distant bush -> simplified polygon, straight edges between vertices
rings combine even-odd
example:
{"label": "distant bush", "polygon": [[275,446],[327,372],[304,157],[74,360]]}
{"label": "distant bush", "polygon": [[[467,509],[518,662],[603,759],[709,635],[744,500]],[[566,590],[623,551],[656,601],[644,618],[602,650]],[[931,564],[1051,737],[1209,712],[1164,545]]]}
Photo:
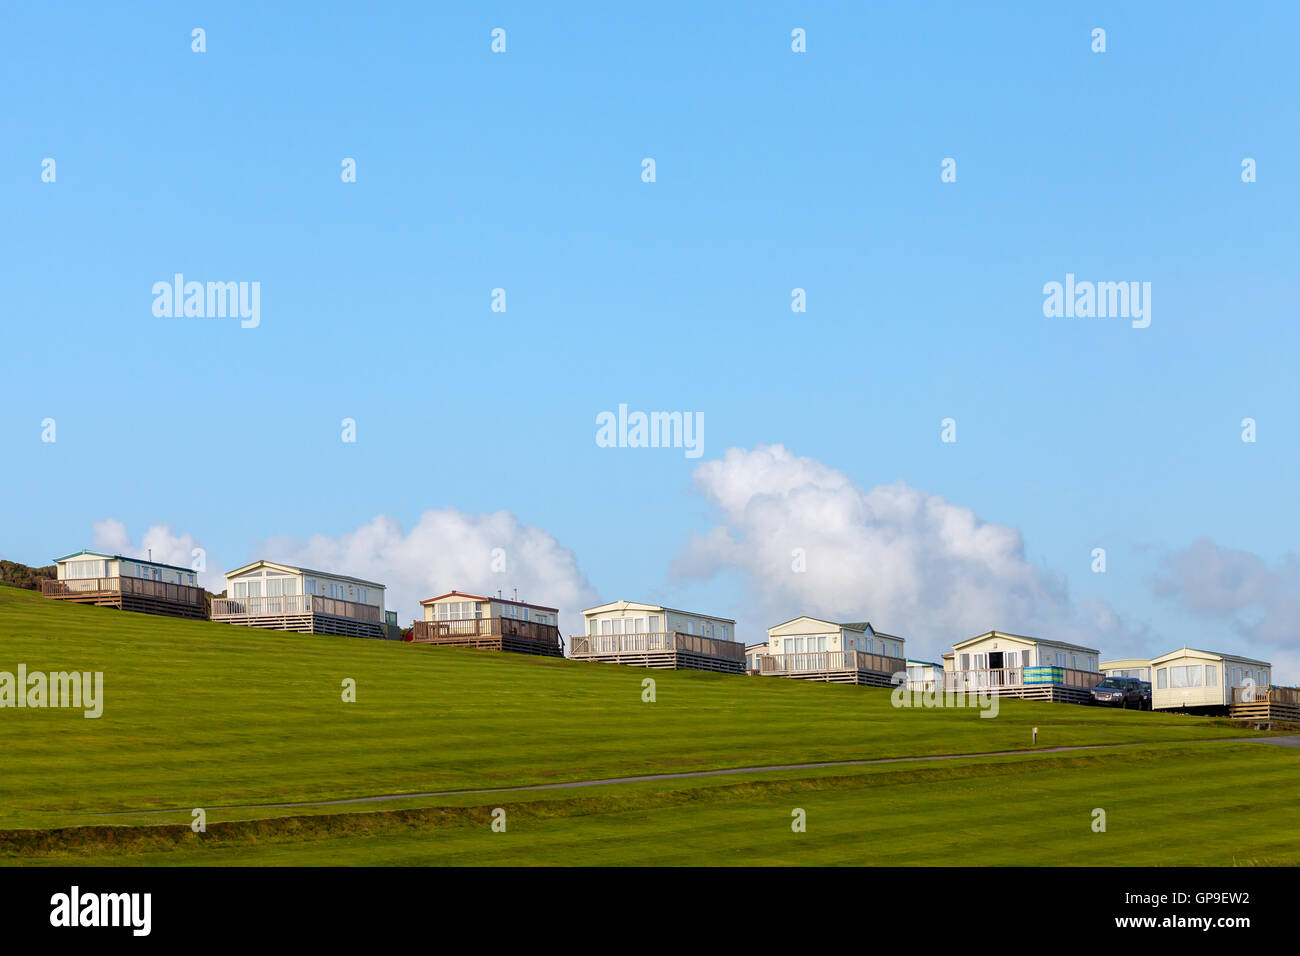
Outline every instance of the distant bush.
{"label": "distant bush", "polygon": [[52,565],[36,568],[5,560],[0,560],[0,583],[7,584],[33,590],[40,590],[42,580],[54,580],[57,575],[56,566]]}

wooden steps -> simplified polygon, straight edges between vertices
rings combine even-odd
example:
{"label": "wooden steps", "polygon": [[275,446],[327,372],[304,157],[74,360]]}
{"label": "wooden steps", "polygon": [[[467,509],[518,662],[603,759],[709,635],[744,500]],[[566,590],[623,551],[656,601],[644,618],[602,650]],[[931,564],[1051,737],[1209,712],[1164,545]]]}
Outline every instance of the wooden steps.
{"label": "wooden steps", "polygon": [[207,619],[207,606],[173,602],[141,595],[116,591],[88,592],[60,594],[45,594],[48,598],[65,602],[112,608],[132,612],[199,620]]}
{"label": "wooden steps", "polygon": [[254,615],[213,619],[220,623],[290,632],[380,639],[383,635],[380,624],[312,612],[294,614],[268,615]]}
{"label": "wooden steps", "polygon": [[891,675],[853,669],[825,669],[773,675],[791,679],[887,688],[895,686]]}
{"label": "wooden steps", "polygon": [[496,634],[477,635],[450,636],[420,639],[410,642],[425,645],[490,650],[537,656],[563,657],[563,651],[558,642],[539,640],[516,636]]}
{"label": "wooden steps", "polygon": [[1044,684],[1023,686],[994,688],[991,692],[996,696],[1041,701],[1080,704],[1091,704],[1091,690],[1059,684]]}
{"label": "wooden steps", "polygon": [[1300,722],[1300,705],[1288,702],[1260,701],[1249,703],[1234,703],[1229,709],[1229,719],[1248,721],[1266,721],[1279,720]]}
{"label": "wooden steps", "polygon": [[743,675],[745,671],[745,661],[716,657],[687,650],[655,650],[651,651],[635,651],[580,653],[574,654],[572,659],[604,663],[612,663],[654,669],[684,669]]}

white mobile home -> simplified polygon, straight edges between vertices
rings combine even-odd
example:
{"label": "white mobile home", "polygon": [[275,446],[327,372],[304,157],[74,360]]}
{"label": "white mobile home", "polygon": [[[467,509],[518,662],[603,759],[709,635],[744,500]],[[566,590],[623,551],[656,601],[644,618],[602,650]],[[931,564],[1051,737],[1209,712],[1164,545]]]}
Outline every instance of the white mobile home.
{"label": "white mobile home", "polygon": [[655,604],[617,601],[584,610],[585,633],[570,638],[571,657],[575,659],[617,663],[656,668],[707,670],[739,674],[745,673],[745,646],[735,640],[735,621],[728,618],[679,610]]}
{"label": "white mobile home", "polygon": [[123,610],[195,619],[207,618],[205,591],[198,585],[195,570],[139,558],[88,550],[83,550],[55,559],[57,579],[42,582],[42,595],[54,599],[117,608]]}
{"label": "white mobile home", "polygon": [[1103,662],[1100,669],[1107,676],[1132,677],[1152,684],[1152,709],[1233,713],[1248,704],[1239,716],[1257,716],[1261,705],[1271,702],[1285,709],[1287,704],[1296,702],[1297,692],[1290,688],[1271,688],[1271,666],[1268,662],[1231,654],[1184,647],[1151,659],[1139,658],[1121,659]]}
{"label": "white mobile home", "polygon": [[1091,689],[1104,678],[1099,671],[1099,650],[1060,641],[1018,635],[994,630],[953,645],[953,656],[944,655],[944,675],[945,691],[990,690],[1000,695],[1055,701],[1088,703]]}
{"label": "white mobile home", "polygon": [[905,639],[876,631],[869,622],[839,623],[804,615],[768,628],[767,652],[759,657],[761,675],[891,687],[894,675],[905,672]]}
{"label": "white mobile home", "polygon": [[383,638],[385,585],[350,576],[259,560],[227,573],[226,597],[212,599],[212,620],[233,624],[307,633]]}
{"label": "white mobile home", "polygon": [[558,628],[558,609],[505,598],[499,594],[494,597],[452,590],[421,602],[424,619],[413,624],[412,642],[495,650],[537,655],[563,657],[563,650]]}
{"label": "white mobile home", "polygon": [[1271,665],[1266,662],[1238,656],[1188,648],[1182,648],[1152,659],[1149,664],[1154,676],[1152,683],[1153,709],[1218,709],[1230,707],[1233,702],[1233,690],[1253,688],[1263,694],[1271,685]]}
{"label": "white mobile home", "polygon": [[922,691],[935,690],[942,690],[943,684],[943,664],[934,662],[908,659],[906,663],[907,685],[909,689]]}
{"label": "white mobile home", "polygon": [[1277,720],[1300,721],[1300,688],[1273,686],[1271,663],[1238,655],[1188,648],[1182,648],[1154,658],[1149,662],[1153,675],[1153,709],[1184,710],[1195,713],[1226,713],[1230,718],[1263,723]]}

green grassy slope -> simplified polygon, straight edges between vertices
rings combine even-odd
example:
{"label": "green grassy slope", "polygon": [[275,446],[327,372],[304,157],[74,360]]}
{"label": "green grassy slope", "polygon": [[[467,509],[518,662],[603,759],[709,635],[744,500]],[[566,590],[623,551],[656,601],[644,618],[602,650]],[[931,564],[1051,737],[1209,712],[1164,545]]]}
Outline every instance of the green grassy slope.
{"label": "green grassy slope", "polygon": [[[1300,861],[1300,751],[1254,743],[1219,742],[1095,752],[847,768],[753,780],[718,778],[603,787],[593,791],[464,798],[459,805],[210,824],[208,832],[196,835],[185,825],[46,834],[36,830],[0,835],[0,863],[139,865],[768,865],[1294,865]],[[505,808],[506,832],[492,832],[492,808]],[[792,810],[806,812],[806,833],[791,831]],[[1093,830],[1095,808],[1106,811],[1104,834]]]}
{"label": "green grassy slope", "polygon": [[[336,798],[360,795],[501,786],[646,773],[886,756],[976,752],[1027,747],[1032,725],[1040,728],[1040,746],[1141,741],[1156,743],[1243,735],[1222,723],[1185,717],[1008,701],[993,721],[964,710],[901,710],[891,707],[889,692],[855,687],[683,672],[650,672],[633,668],[340,638],[295,635],[62,604],[19,589],[0,587],[0,669],[104,671],[105,715],[96,721],[69,710],[0,709],[0,828],[50,826],[96,820],[92,812]],[[657,702],[643,703],[641,681],[651,675],[657,682]],[[342,679],[357,680],[357,703],[341,701]]]}

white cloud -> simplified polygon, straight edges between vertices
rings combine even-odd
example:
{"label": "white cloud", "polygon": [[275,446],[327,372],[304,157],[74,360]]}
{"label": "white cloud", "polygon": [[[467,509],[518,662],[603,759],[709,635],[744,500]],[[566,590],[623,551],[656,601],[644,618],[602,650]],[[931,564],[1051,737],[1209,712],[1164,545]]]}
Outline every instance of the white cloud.
{"label": "white cloud", "polygon": [[92,524],[92,547],[96,550],[132,557],[144,558],[185,568],[194,568],[199,571],[198,579],[200,585],[217,593],[224,588],[224,568],[212,561],[195,537],[189,534],[175,535],[170,525],[154,525],[147,529],[138,544],[132,542],[125,526],[121,521],[111,518]]}
{"label": "white cloud", "polygon": [[[523,525],[509,512],[472,515],[446,509],[425,512],[408,534],[396,519],[381,514],[352,532],[336,536],[316,535],[304,540],[286,536],[272,537],[253,545],[248,560],[261,558],[374,580],[387,586],[386,608],[397,611],[403,625],[420,616],[419,600],[454,589],[467,592],[517,594],[522,601],[560,608],[561,631],[566,635],[582,631],[581,609],[597,603],[595,592],[577,565],[576,556],[544,529]],[[124,524],[113,518],[93,524],[94,549],[146,558],[152,548],[152,560],[184,567],[194,567],[193,551],[202,547],[191,534],[176,535],[168,525],[151,526],[137,543],[132,541]],[[200,584],[217,594],[225,589],[225,568],[204,552],[207,569],[199,574]]]}
{"label": "white cloud", "polygon": [[[580,609],[596,604],[594,591],[578,567],[575,555],[546,530],[522,524],[510,512],[470,515],[451,509],[425,511],[408,534],[394,517],[380,515],[354,531],[337,536],[315,535],[305,540],[277,536],[256,544],[250,556],[370,579],[386,585],[386,607],[398,611],[403,626],[420,615],[419,600],[452,590],[493,595],[499,590],[509,598],[517,587],[519,600],[559,608],[563,634],[580,633]],[[494,570],[494,549],[500,548],[505,570]]]}
{"label": "white cloud", "polygon": [[1223,547],[1203,537],[1188,547],[1171,553],[1163,559],[1161,573],[1152,581],[1156,595],[1174,600],[1193,614],[1226,624],[1236,634],[1252,643],[1300,651],[1300,555],[1288,553],[1272,568],[1258,555],[1248,551]]}
{"label": "white cloud", "polygon": [[[728,450],[724,458],[701,464],[694,472],[695,486],[717,510],[723,523],[689,542],[678,555],[673,572],[682,577],[706,578],[723,571],[738,573],[766,618],[749,622],[750,641],[759,640],[768,625],[805,613],[837,620],[869,620],[879,629],[907,637],[909,654],[933,657],[959,640],[993,629],[1059,639],[1098,647],[1109,632],[1111,651],[1133,639],[1111,609],[1101,601],[1073,607],[1064,581],[1026,560],[1019,530],[982,521],[970,510],[900,481],[868,490],[855,485],[845,473],[777,446]],[[806,572],[794,571],[795,548],[806,554]]]}

